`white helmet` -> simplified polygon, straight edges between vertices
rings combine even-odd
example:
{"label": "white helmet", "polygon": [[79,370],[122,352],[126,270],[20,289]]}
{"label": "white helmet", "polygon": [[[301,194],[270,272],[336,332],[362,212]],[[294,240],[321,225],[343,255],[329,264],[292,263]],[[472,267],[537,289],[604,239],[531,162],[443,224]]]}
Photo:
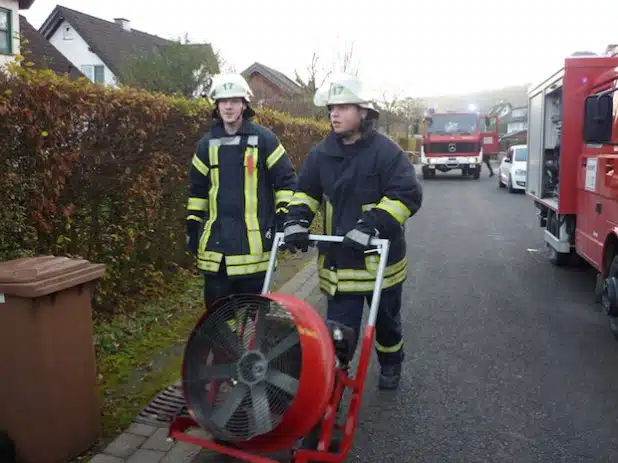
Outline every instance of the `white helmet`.
{"label": "white helmet", "polygon": [[249,104],[253,93],[245,79],[240,74],[230,73],[226,74],[219,74],[213,77],[208,95],[210,99],[216,101],[220,99],[231,98],[242,98]]}
{"label": "white helmet", "polygon": [[372,99],[362,82],[357,76],[343,73],[335,76],[325,82],[316,92],[314,99],[314,105],[321,107],[339,104],[355,104],[363,108],[370,110],[375,116],[379,115],[371,100]]}

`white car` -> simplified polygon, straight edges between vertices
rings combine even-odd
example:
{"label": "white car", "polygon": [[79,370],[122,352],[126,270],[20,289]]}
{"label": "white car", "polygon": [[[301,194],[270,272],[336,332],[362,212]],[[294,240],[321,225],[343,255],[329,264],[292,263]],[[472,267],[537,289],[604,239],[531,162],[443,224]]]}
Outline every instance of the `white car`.
{"label": "white car", "polygon": [[527,145],[514,145],[509,148],[498,169],[498,186],[501,188],[507,187],[509,192],[513,193],[517,191],[524,191],[526,187],[527,169],[528,149]]}

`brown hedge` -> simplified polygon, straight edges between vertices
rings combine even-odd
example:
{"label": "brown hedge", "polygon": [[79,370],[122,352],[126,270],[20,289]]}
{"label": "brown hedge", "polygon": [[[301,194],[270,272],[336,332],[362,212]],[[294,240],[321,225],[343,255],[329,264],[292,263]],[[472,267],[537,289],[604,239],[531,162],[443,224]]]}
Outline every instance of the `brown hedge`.
{"label": "brown hedge", "polygon": [[[57,255],[80,256],[92,261],[106,264],[106,276],[99,288],[96,304],[100,311],[115,311],[136,297],[156,297],[174,277],[180,267],[191,267],[191,259],[185,251],[185,215],[187,172],[197,142],[210,123],[210,105],[204,100],[191,100],[152,94],[131,88],[111,89],[89,83],[83,79],[72,82],[49,71],[34,71],[23,67],[12,69],[10,75],[0,74],[0,196],[0,259],[5,260],[26,255]],[[277,133],[297,168],[313,144],[326,134],[328,126],[311,120],[300,120],[272,111],[260,111],[257,120]]]}

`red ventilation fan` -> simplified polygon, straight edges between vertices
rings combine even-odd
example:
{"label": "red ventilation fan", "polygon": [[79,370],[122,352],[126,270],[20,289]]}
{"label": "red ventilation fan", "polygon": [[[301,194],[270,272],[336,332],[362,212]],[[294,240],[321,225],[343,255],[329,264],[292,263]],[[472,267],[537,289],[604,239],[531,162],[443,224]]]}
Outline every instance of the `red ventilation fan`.
{"label": "red ventilation fan", "polygon": [[[362,344],[361,355],[356,377],[350,377],[349,364],[352,359],[351,341],[356,335],[350,328],[325,321],[318,312],[305,302],[290,295],[268,293],[274,269],[277,251],[283,241],[283,234],[277,232],[262,295],[233,295],[217,301],[212,309],[199,320],[186,343],[182,374],[185,399],[190,417],[177,417],[170,427],[169,437],[208,448],[218,453],[257,463],[277,462],[265,455],[287,450],[296,463],[315,461],[342,462],[350,450],[356,427],[365,377],[373,344],[377,311],[389,246],[388,240],[375,239],[372,243],[381,256],[369,318]],[[345,418],[346,425],[337,425],[336,420],[345,388],[351,388],[352,394]],[[206,430],[212,437],[208,440],[190,435],[186,431],[196,427]],[[310,240],[340,243],[343,237],[311,235]],[[337,429],[343,438],[337,443],[333,437]]]}

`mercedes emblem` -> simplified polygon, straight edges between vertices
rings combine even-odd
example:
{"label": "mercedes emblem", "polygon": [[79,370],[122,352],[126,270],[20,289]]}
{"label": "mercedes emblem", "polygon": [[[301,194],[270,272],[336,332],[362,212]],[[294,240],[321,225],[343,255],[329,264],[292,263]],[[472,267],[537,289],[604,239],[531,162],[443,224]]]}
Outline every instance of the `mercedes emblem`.
{"label": "mercedes emblem", "polygon": [[448,146],[448,151],[452,153],[456,151],[456,144],[454,143],[450,143]]}

